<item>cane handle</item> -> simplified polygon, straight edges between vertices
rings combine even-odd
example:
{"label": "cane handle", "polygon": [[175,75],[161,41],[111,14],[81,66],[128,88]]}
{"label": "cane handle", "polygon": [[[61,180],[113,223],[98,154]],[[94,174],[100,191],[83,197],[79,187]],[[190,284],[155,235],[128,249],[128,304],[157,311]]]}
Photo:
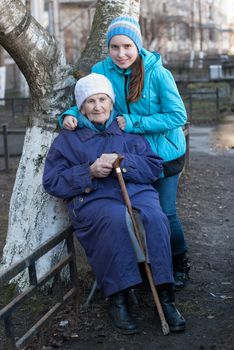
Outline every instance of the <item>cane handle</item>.
{"label": "cane handle", "polygon": [[121,155],[119,153],[118,156],[116,160],[114,161],[113,166],[115,169],[120,167],[120,165],[121,161],[125,158]]}

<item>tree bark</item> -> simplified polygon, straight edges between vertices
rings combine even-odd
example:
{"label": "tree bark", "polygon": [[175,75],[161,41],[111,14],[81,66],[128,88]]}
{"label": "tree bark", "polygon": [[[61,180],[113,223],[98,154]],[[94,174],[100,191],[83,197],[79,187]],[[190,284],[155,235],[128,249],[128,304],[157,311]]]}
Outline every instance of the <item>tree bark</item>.
{"label": "tree bark", "polygon": [[[24,75],[30,87],[32,102],[32,112],[29,119],[22,154],[17,173],[10,204],[8,230],[6,244],[3,251],[2,268],[7,268],[13,263],[26,256],[41,243],[62,229],[64,229],[69,225],[66,211],[63,202],[45,193],[42,186],[42,177],[44,166],[44,159],[54,137],[57,115],[71,104],[72,90],[75,80],[71,74],[71,68],[65,65],[65,60],[55,41],[26,10],[20,1],[1,0],[0,5],[1,18],[0,29],[0,43],[8,52],[15,61]],[[45,273],[51,265],[51,260],[61,253],[61,248],[49,254],[38,263],[39,276]],[[22,289],[27,281],[25,273],[18,281]]]}
{"label": "tree bark", "polygon": [[2,46],[0,46],[0,66],[3,66],[4,64],[4,51]]}
{"label": "tree bark", "polygon": [[[72,93],[75,82],[70,65],[66,66],[64,57],[57,43],[41,25],[30,15],[20,0],[1,0],[0,5],[1,20],[0,27],[0,44],[5,48],[15,61],[24,75],[29,85],[32,99],[32,112],[30,116],[25,138],[22,155],[17,173],[10,204],[8,230],[6,244],[4,248],[1,269],[7,268],[12,264],[31,253],[40,244],[53,235],[68,227],[69,221],[63,201],[50,196],[43,190],[42,177],[44,166],[44,160],[51,143],[56,135],[55,129],[57,117],[62,111],[72,104]],[[97,6],[97,14],[94,20],[93,27],[97,31],[100,38],[104,36],[107,24],[110,19],[104,20],[108,6],[113,7],[112,14],[117,15],[122,14],[123,8],[128,14],[132,1],[107,1],[99,0]],[[39,277],[48,271],[54,261],[62,254],[63,248],[61,247],[47,254],[37,265],[37,269]],[[93,35],[89,42],[91,49],[86,50],[89,59],[84,59],[86,72],[96,59],[100,58],[104,45],[105,39],[100,40],[98,47],[98,55],[94,48],[97,42]],[[23,274],[17,280],[19,288],[23,289],[27,282],[27,275]],[[102,13],[101,5],[105,6]],[[128,3],[128,8],[123,4]]]}
{"label": "tree bark", "polygon": [[71,80],[71,68],[65,65],[65,59],[55,40],[27,11],[25,6],[18,0],[1,0],[0,5],[1,18],[0,29],[0,43],[8,52],[15,61],[24,75],[29,85],[32,99],[32,113],[29,123],[30,126],[39,126],[49,130],[53,129],[56,121],[55,116],[68,105],[71,101],[66,101],[65,97],[71,98],[72,87]]}

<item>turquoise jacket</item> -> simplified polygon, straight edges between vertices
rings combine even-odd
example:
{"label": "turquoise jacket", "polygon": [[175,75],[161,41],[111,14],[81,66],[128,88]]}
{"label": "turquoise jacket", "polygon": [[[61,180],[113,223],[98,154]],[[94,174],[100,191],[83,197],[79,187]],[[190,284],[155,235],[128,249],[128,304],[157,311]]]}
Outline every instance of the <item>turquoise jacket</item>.
{"label": "turquoise jacket", "polygon": [[[165,160],[163,161],[170,166],[170,162],[181,158],[186,153],[186,143],[182,127],[186,123],[187,117],[185,108],[172,75],[167,69],[163,67],[160,55],[156,52],[152,53],[142,48],[140,54],[143,60],[145,72],[144,81],[144,85],[141,98],[137,102],[131,103],[127,102],[128,87],[130,78],[131,68],[124,70],[115,65],[111,58],[109,57],[93,66],[92,71],[106,76],[112,83],[116,96],[115,108],[119,113],[119,115],[123,115],[126,121],[126,125],[125,132],[143,134],[151,145],[152,150]],[[78,110],[76,106],[63,113],[60,117],[60,125],[63,116],[69,114],[78,117]]]}

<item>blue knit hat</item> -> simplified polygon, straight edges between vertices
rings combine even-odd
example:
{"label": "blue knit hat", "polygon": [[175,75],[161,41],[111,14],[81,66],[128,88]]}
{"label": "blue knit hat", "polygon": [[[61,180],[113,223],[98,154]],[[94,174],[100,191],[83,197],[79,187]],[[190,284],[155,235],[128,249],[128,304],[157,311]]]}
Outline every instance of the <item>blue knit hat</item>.
{"label": "blue knit hat", "polygon": [[128,16],[121,16],[116,18],[110,23],[110,24],[107,31],[107,43],[108,47],[113,36],[120,35],[124,35],[129,37],[135,44],[139,51],[142,47],[142,39],[140,27],[139,23],[137,22],[135,18]]}

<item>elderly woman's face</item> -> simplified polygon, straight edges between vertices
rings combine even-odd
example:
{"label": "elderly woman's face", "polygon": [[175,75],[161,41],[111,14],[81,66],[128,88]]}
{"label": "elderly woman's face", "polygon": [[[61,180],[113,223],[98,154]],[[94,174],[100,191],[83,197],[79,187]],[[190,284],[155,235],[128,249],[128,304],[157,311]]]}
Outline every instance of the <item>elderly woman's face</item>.
{"label": "elderly woman's face", "polygon": [[98,94],[96,94],[92,95],[86,99],[81,108],[81,113],[85,115],[90,121],[95,123],[98,124],[105,124],[105,123],[109,118],[113,105],[111,98],[107,95],[102,93]]}

